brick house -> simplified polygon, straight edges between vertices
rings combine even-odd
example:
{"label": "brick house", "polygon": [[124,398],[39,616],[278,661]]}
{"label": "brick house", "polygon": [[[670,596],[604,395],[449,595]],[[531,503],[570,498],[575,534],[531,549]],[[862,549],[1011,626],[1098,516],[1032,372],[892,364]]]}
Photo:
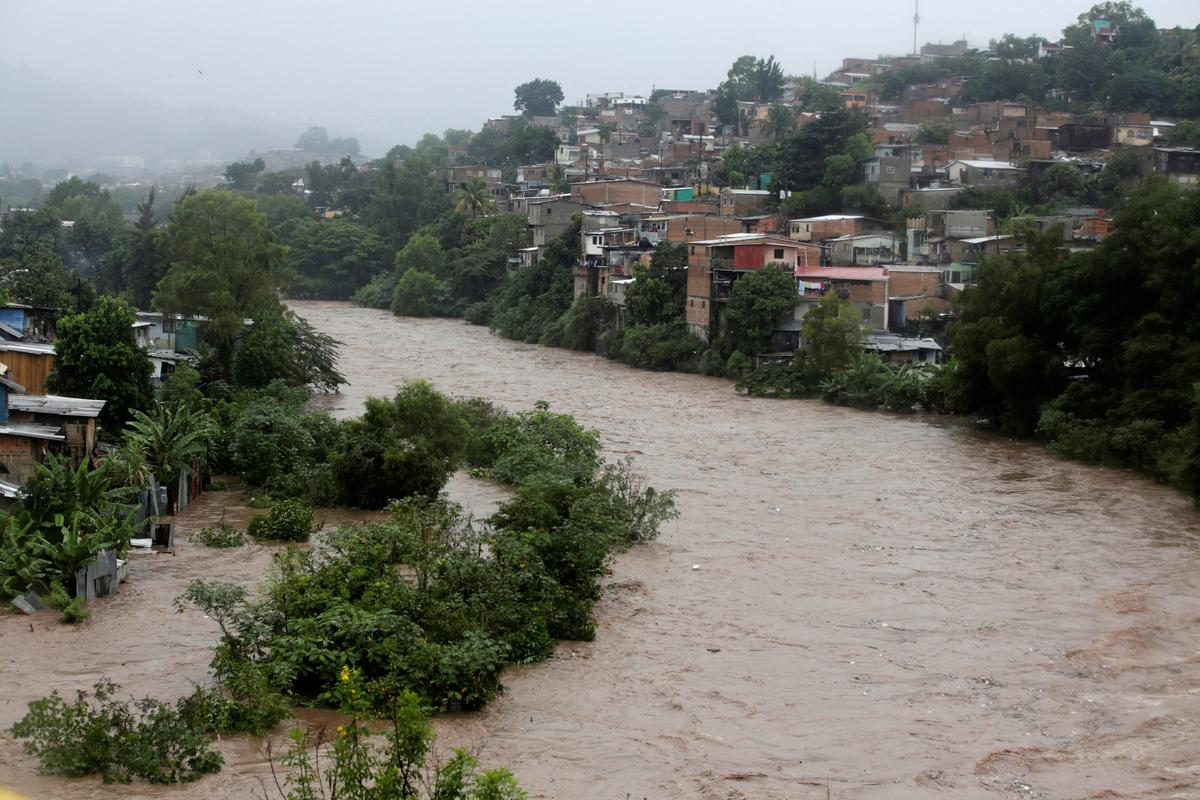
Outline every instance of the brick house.
{"label": "brick house", "polygon": [[733,284],[746,273],[758,270],[770,264],[780,264],[794,271],[820,264],[821,248],[817,245],[769,234],[733,234],[712,239],[688,241],[688,268],[686,317],[689,331],[707,341],[717,338],[723,329],[725,305],[731,296]]}
{"label": "brick house", "polygon": [[974,186],[996,186],[1007,187],[1016,186],[1025,170],[1008,162],[985,160],[951,160],[946,167],[946,173],[949,180],[956,184]]}
{"label": "brick house", "polygon": [[831,293],[848,300],[853,303],[861,315],[864,323],[875,330],[886,330],[888,320],[888,269],[883,267],[843,266],[811,266],[796,269],[799,299],[795,315],[796,321],[801,322],[809,310]]}
{"label": "brick house", "polygon": [[613,180],[581,182],[571,184],[571,196],[588,205],[597,206],[632,204],[655,209],[659,208],[662,198],[662,188],[659,184],[633,178],[622,178]]}
{"label": "brick house", "polygon": [[762,210],[771,195],[768,190],[756,190],[723,188],[720,194],[720,217],[741,217],[753,215]]}
{"label": "brick house", "polygon": [[831,214],[813,217],[793,219],[788,221],[788,237],[798,241],[822,241],[847,236],[853,236],[881,231],[886,227],[884,221],[860,215]]}

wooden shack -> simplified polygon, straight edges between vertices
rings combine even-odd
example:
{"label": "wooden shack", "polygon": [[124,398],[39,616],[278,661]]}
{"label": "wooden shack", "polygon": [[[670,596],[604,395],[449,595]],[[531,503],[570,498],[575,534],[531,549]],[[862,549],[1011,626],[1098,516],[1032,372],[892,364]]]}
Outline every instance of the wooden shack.
{"label": "wooden shack", "polygon": [[29,393],[40,394],[46,392],[46,380],[56,363],[56,354],[53,344],[35,343],[20,341],[0,341],[0,360],[9,367],[7,378],[24,387]]}

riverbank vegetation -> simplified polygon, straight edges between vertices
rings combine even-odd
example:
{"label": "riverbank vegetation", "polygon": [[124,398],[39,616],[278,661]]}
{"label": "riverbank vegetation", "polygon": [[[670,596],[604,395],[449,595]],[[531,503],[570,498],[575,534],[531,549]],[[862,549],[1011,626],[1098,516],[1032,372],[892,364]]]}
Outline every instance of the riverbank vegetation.
{"label": "riverbank vegetation", "polygon": [[[178,391],[180,399],[132,422],[153,445],[148,461],[176,471],[198,456],[211,465],[244,466],[272,507],[248,526],[250,537],[296,543],[308,539],[314,517],[304,487],[315,487],[314,495],[389,511],[385,522],[328,531],[306,548],[292,544],[277,554],[260,596],[251,601],[244,587],[195,580],[178,600],[180,609],[198,608],[218,623],[221,633],[212,662],[213,683],[174,705],[116,700],[116,688],[105,682],[70,703],[55,694],[36,702],[13,730],[48,771],[69,775],[98,773],[108,780],[185,781],[220,768],[220,757],[206,745],[211,736],[233,731],[266,732],[286,716],[293,702],[347,707],[345,688],[353,674],[355,719],[334,742],[334,771],[340,781],[375,780],[422,765],[423,775],[461,781],[461,797],[520,797],[520,790],[506,772],[482,772],[466,752],[439,766],[426,761],[427,751],[369,745],[360,718],[391,717],[396,731],[427,730],[426,714],[441,710],[479,708],[499,692],[504,666],[549,658],[557,639],[589,639],[602,576],[616,551],[655,537],[661,524],[675,515],[673,494],[645,486],[628,461],[604,463],[597,435],[545,406],[510,414],[483,400],[450,400],[424,382],[407,383],[391,400],[370,399],[363,417],[339,423],[322,412],[302,411],[307,392],[278,383],[217,398]],[[110,460],[98,470],[48,470],[27,501],[35,511],[83,502],[95,507],[108,484],[97,483],[119,462]],[[451,473],[462,466],[515,487],[516,495],[487,520],[474,520],[440,494]],[[286,759],[298,792],[311,785],[307,733],[299,732]],[[199,535],[199,543],[223,548],[241,543],[242,535],[227,525]],[[142,743],[154,735],[167,742],[152,755]],[[326,460],[330,469],[317,479],[305,478]],[[131,743],[125,750],[103,744],[123,736]]]}
{"label": "riverbank vegetation", "polygon": [[603,464],[596,435],[544,407],[510,415],[479,399],[451,404],[462,439],[451,468],[467,460],[474,469],[515,486],[517,494],[486,521],[473,520],[438,493],[450,472],[436,472],[389,505],[387,521],[328,532],[310,549],[291,548],[277,556],[261,596],[252,602],[241,588],[194,581],[184,597],[221,624],[222,636],[212,667],[219,680],[245,668],[264,674],[278,692],[305,702],[328,703],[335,698],[344,669],[356,669],[365,703],[382,712],[405,691],[414,693],[425,708],[477,709],[498,693],[504,665],[547,659],[557,639],[590,639],[594,632],[590,615],[600,592],[599,580],[615,552],[656,535],[660,525],[675,514],[673,496],[643,485],[628,462]]}

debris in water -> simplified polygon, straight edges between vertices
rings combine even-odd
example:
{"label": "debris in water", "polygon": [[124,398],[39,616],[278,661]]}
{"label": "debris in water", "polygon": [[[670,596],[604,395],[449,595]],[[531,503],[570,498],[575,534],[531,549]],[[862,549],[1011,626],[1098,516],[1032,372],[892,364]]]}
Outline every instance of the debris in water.
{"label": "debris in water", "polygon": [[698,570],[700,569],[700,565],[698,564],[693,564],[692,566],[692,570]]}

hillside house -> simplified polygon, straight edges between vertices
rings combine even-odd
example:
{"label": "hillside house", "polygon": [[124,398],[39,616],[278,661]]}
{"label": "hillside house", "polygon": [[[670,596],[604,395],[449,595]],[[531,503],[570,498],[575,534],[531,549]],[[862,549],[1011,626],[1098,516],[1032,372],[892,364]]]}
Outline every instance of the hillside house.
{"label": "hillside house", "polygon": [[796,321],[801,322],[809,310],[831,293],[851,301],[862,316],[864,324],[874,330],[886,330],[888,322],[888,270],[882,267],[834,266],[799,267],[796,271],[799,300],[795,314]]}
{"label": "hillside house", "polygon": [[56,337],[55,325],[58,315],[58,310],[16,303],[6,303],[0,306],[0,336],[6,340],[39,343],[52,342]]}
{"label": "hillside house", "polygon": [[792,271],[818,265],[821,259],[821,246],[775,235],[742,233],[688,242],[688,264],[686,317],[689,331],[707,341],[720,335],[724,324],[724,310],[737,280],[749,272],[758,270],[770,264],[778,264]]}
{"label": "hillside house", "polygon": [[46,392],[46,380],[56,365],[56,354],[54,345],[46,343],[35,343],[23,341],[0,341],[0,358],[7,366],[7,377],[24,388],[25,391],[39,394]]}
{"label": "hillside house", "polygon": [[994,186],[1007,187],[1016,186],[1025,170],[1007,162],[984,160],[951,160],[946,167],[947,178],[953,183],[965,186]]}
{"label": "hillside house", "polygon": [[825,241],[830,249],[830,257],[833,264],[880,265],[897,263],[903,260],[904,254],[905,238],[888,233],[869,233],[839,237]]}
{"label": "hillside house", "polygon": [[1154,147],[1152,151],[1153,167],[1155,171],[1164,173],[1171,182],[1192,187],[1200,182],[1200,150],[1180,147]]}
{"label": "hillside house", "polygon": [[584,205],[568,195],[553,195],[545,197],[528,198],[526,202],[528,224],[532,231],[532,246],[542,248],[558,237],[572,225],[572,215],[582,212]]}
{"label": "hillside house", "polygon": [[662,188],[659,184],[633,178],[622,178],[614,180],[579,182],[571,184],[571,195],[578,201],[587,205],[600,207],[627,204],[655,210],[659,208],[662,196]]}
{"label": "hillside house", "polygon": [[36,464],[43,462],[49,453],[59,453],[68,456],[75,467],[91,455],[96,443],[96,419],[104,405],[104,401],[41,395],[25,395],[25,388],[9,378],[4,365],[0,365],[0,478],[4,483],[19,487],[31,475]]}
{"label": "hillside house", "polygon": [[824,241],[841,237],[860,235],[882,231],[886,224],[881,220],[859,215],[832,214],[820,216],[788,220],[788,237],[798,241]]}
{"label": "hillside house", "polygon": [[654,247],[663,242],[678,245],[697,238],[708,239],[731,234],[744,232],[742,221],[705,214],[684,214],[651,215],[638,221],[638,240]]}
{"label": "hillside house", "polygon": [[764,189],[741,189],[723,188],[720,193],[720,208],[719,215],[727,218],[751,216],[763,210],[772,193]]}

